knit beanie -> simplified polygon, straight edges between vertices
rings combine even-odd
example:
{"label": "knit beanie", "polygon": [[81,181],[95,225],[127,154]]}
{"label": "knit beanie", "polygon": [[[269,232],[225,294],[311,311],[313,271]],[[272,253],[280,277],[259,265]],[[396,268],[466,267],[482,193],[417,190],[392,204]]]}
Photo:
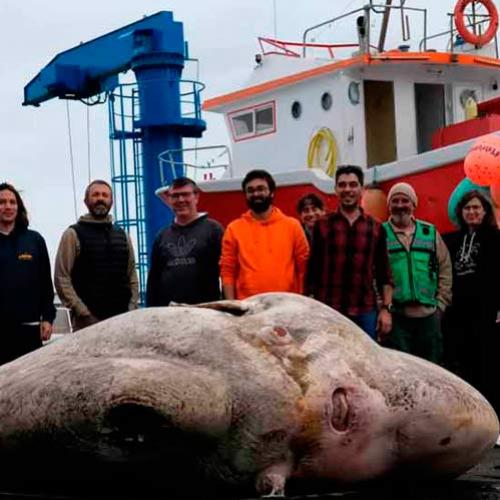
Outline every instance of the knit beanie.
{"label": "knit beanie", "polygon": [[390,202],[391,197],[397,194],[402,194],[408,197],[413,203],[416,208],[418,202],[418,198],[414,189],[410,184],[404,182],[400,182],[392,186],[388,194],[387,201]]}

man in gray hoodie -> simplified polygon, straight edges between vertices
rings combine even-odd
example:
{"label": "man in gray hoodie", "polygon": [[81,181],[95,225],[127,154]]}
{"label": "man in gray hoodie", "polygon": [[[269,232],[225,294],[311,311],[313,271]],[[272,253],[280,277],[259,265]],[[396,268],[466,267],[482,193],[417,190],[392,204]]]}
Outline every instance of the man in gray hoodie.
{"label": "man in gray hoodie", "polygon": [[194,181],[185,176],[174,180],[167,194],[168,203],[175,216],[174,222],[159,232],[153,244],[147,287],[147,306],[166,306],[172,302],[192,304],[220,300],[219,262],[223,229],[217,221],[208,218],[208,214],[198,212],[199,189]]}
{"label": "man in gray hoodie", "polygon": [[123,229],[113,224],[109,213],[113,202],[112,187],[104,180],[93,180],[86,189],[84,201],[89,211],[63,233],[57,253],[55,265],[55,287],[63,305],[71,309],[73,317],[74,330],[80,329],[112,316],[137,308],[138,296],[138,281],[135,265],[134,251],[130,239]]}

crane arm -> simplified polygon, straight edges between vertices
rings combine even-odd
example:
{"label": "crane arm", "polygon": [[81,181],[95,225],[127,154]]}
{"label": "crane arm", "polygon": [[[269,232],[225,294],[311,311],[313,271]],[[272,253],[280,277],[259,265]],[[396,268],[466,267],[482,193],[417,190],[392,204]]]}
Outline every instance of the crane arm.
{"label": "crane arm", "polygon": [[53,98],[79,99],[91,97],[112,89],[118,85],[118,74],[129,69],[135,57],[145,53],[168,53],[183,60],[185,53],[182,23],[174,21],[172,13],[163,11],[79,45],[58,54],[25,86],[23,105],[31,105],[38,106],[43,102]]}

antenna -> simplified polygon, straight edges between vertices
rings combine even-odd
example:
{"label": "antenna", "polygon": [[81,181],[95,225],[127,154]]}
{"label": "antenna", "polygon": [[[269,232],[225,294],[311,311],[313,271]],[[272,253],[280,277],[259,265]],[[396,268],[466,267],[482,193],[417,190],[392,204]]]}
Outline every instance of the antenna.
{"label": "antenna", "polygon": [[274,38],[277,39],[277,0],[273,0],[273,13],[274,31]]}

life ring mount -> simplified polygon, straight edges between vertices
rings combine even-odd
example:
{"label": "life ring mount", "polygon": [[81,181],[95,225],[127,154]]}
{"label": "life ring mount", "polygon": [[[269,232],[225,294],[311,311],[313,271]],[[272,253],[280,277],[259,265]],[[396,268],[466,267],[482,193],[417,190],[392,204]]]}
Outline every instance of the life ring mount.
{"label": "life ring mount", "polygon": [[[454,19],[457,30],[463,40],[473,45],[481,47],[490,42],[494,37],[497,31],[499,22],[498,12],[492,0],[460,0],[455,4],[454,15]],[[470,30],[466,25],[466,19],[465,10],[468,5],[473,3],[481,3],[486,9],[490,18],[488,28],[484,33],[479,35]]]}

